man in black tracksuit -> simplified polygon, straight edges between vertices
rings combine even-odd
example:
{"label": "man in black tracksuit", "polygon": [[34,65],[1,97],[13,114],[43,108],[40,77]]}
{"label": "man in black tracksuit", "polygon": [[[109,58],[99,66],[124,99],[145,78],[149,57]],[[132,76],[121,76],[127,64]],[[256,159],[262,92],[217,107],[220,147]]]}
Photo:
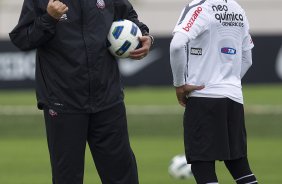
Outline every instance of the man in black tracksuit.
{"label": "man in black tracksuit", "polygon": [[53,184],[83,184],[85,146],[88,142],[94,161],[103,184],[138,184],[136,161],[129,143],[125,108],[123,100],[123,89],[117,62],[107,49],[107,35],[113,20],[128,19],[136,23],[144,34],[140,39],[142,47],[132,52],[130,57],[134,59],[140,59],[146,56],[151,46],[152,37],[150,36],[148,27],[139,21],[136,13],[131,4],[126,0],[25,0],[18,24],[10,34],[10,38],[15,45],[22,50],[37,49],[36,64],[36,91],[38,103],[38,108],[44,110],[44,114],[53,176]]}

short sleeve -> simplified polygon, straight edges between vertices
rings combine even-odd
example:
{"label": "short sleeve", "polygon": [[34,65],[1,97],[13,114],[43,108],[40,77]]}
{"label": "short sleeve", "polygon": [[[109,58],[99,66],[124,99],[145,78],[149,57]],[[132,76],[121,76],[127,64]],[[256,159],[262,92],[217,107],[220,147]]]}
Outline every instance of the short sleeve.
{"label": "short sleeve", "polygon": [[190,40],[193,40],[194,39],[203,32],[208,29],[209,23],[210,22],[209,19],[208,10],[201,5],[197,5],[199,6],[187,6],[182,12],[176,26],[175,27],[173,33],[179,32],[183,33],[188,36]]}

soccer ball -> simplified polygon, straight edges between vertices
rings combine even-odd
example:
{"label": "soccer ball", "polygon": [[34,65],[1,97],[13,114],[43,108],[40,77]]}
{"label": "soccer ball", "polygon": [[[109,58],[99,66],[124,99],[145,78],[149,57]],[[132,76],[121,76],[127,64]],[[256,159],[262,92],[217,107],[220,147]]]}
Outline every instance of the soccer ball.
{"label": "soccer ball", "polygon": [[185,179],[189,178],[193,176],[191,169],[191,165],[187,163],[185,155],[177,155],[173,157],[169,166],[168,171],[170,175],[171,176],[176,179]]}
{"label": "soccer ball", "polygon": [[107,38],[108,38],[109,49],[111,53],[115,56],[119,58],[126,58],[128,57],[130,52],[134,50],[140,46],[140,42],[138,38],[142,36],[142,34],[139,28],[136,24],[131,21],[127,20],[114,21],[111,27]]}

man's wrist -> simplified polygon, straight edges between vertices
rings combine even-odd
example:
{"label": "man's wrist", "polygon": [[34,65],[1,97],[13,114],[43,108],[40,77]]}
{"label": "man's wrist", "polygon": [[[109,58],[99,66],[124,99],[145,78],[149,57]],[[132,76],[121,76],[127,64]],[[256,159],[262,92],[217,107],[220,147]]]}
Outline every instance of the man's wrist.
{"label": "man's wrist", "polygon": [[150,37],[151,41],[151,46],[155,45],[154,44],[154,37],[153,36],[149,34],[148,36]]}
{"label": "man's wrist", "polygon": [[151,46],[155,45],[154,44],[154,37],[148,33],[147,32],[143,34],[145,35],[143,36],[147,36],[150,37],[151,41]]}

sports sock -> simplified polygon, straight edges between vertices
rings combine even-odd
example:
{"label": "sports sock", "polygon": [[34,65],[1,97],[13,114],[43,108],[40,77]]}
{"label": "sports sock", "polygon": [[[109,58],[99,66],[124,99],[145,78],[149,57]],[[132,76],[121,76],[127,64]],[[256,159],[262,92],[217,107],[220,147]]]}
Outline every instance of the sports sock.
{"label": "sports sock", "polygon": [[217,184],[218,182],[218,180],[215,171],[215,161],[208,162],[200,161],[196,161],[198,162],[193,162],[191,165],[192,172],[197,183],[198,184]]}
{"label": "sports sock", "polygon": [[235,180],[237,184],[258,184],[258,183],[254,175],[252,174],[244,176],[243,176],[240,178],[235,179]]}
{"label": "sports sock", "polygon": [[226,166],[233,177],[237,184],[258,184],[258,183],[255,176],[252,172],[249,165],[247,157],[244,157],[239,159],[233,160],[224,161]]}

